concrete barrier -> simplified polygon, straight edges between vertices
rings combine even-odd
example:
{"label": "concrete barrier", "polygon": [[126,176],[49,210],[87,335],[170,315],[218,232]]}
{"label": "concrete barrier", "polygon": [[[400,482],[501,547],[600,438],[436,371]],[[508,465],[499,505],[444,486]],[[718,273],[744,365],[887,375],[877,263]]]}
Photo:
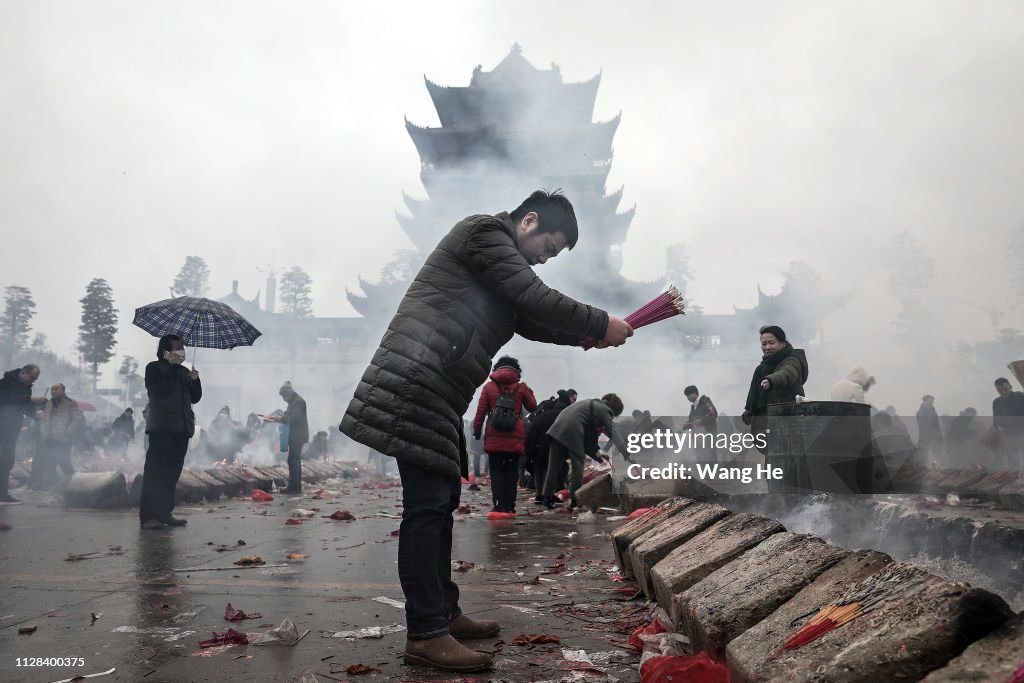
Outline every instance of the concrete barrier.
{"label": "concrete barrier", "polygon": [[673,614],[673,596],[681,593],[773,535],[784,532],[785,528],[776,521],[746,513],[740,513],[721,520],[672,551],[651,570],[651,579],[658,604],[671,616],[674,623],[678,622],[678,613]]}
{"label": "concrete barrier", "polygon": [[634,577],[628,552],[629,546],[637,539],[656,525],[662,524],[688,506],[693,505],[695,501],[683,498],[674,498],[663,501],[652,508],[652,512],[627,521],[612,531],[610,535],[617,563],[623,576]]}
{"label": "concrete barrier", "polygon": [[176,485],[175,492],[175,501],[179,502],[196,503],[206,498],[208,486],[205,482],[200,480],[190,470],[182,470]]}
{"label": "concrete barrier", "polygon": [[717,504],[697,502],[677,514],[656,524],[631,544],[628,551],[630,568],[648,599],[653,599],[655,595],[650,573],[652,568],[673,550],[686,542],[718,521],[732,514],[729,510]]}
{"label": "concrete barrier", "polygon": [[833,603],[851,588],[893,561],[888,555],[869,550],[861,550],[852,554],[824,572],[773,613],[730,642],[726,649],[726,657],[733,683],[752,683],[756,681],[784,680],[792,672],[811,674],[825,663],[812,656],[807,648],[788,653],[779,653],[780,648],[799,628],[824,607]]}
{"label": "concrete barrier", "polygon": [[922,683],[964,683],[984,681],[1008,682],[1019,667],[1024,666],[1024,615],[1018,615],[985,637],[969,646],[962,654],[951,661],[944,667],[931,673],[923,679]]}
{"label": "concrete barrier", "polygon": [[827,543],[818,536],[786,533],[775,534],[672,599],[677,625],[677,631],[687,636],[695,650],[707,650],[715,659],[725,659],[727,644],[769,615],[827,569],[849,556],[850,551]]}
{"label": "concrete barrier", "polygon": [[205,495],[206,501],[214,501],[218,499],[223,495],[225,487],[224,483],[203,471],[195,470],[189,470],[191,474],[201,481],[206,485]]}
{"label": "concrete barrier", "polygon": [[206,470],[206,473],[224,484],[224,495],[230,497],[235,497],[243,495],[245,487],[245,481],[231,474],[226,469],[215,468]]}

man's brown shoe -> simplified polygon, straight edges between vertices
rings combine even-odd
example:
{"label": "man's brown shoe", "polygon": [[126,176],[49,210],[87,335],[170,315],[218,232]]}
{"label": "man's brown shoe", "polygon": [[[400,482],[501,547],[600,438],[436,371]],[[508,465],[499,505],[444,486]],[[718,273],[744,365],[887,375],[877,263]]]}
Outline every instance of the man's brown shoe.
{"label": "man's brown shoe", "polygon": [[491,669],[493,660],[490,655],[468,649],[448,634],[425,640],[407,640],[404,658],[406,664],[423,666],[448,671],[466,673],[487,671]]}
{"label": "man's brown shoe", "polygon": [[461,614],[449,623],[449,632],[452,637],[462,640],[480,639],[489,638],[497,635],[500,630],[500,625],[496,621],[478,620],[474,620],[464,614]]}

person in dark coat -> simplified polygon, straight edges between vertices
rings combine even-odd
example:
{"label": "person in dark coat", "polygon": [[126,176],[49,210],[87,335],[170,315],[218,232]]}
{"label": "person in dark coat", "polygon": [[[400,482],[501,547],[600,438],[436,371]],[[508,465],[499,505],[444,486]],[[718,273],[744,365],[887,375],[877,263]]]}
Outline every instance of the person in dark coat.
{"label": "person in dark coat", "polygon": [[146,428],[149,439],[145,462],[139,514],[141,528],[149,530],[161,529],[165,526],[184,526],[188,520],[172,517],[176,485],[182,470],[189,443],[195,431],[195,416],[192,405],[201,401],[202,389],[198,370],[186,370],[182,365],[185,358],[185,349],[180,337],[176,335],[167,335],[159,339],[156,361],[148,363],[145,370],[145,385],[149,401]]}
{"label": "person in dark coat", "polygon": [[597,434],[604,433],[627,461],[631,461],[625,441],[614,425],[614,418],[622,414],[623,406],[621,399],[615,393],[609,393],[601,398],[578,401],[560,413],[548,431],[550,442],[548,469],[543,488],[543,501],[549,509],[555,506],[555,488],[559,469],[567,459],[570,464],[569,490],[573,508],[575,505],[575,494],[582,484],[585,456],[610,461],[608,453],[599,451]]}
{"label": "person in dark coat", "polygon": [[1006,458],[1008,471],[1019,471],[1021,467],[1021,459],[1024,454],[1024,392],[1014,391],[1008,379],[1002,377],[995,380],[995,387],[999,396],[993,400],[992,408],[993,418],[993,429],[998,434],[1002,452]]}
{"label": "person in dark coat", "polygon": [[34,415],[37,405],[45,405],[46,399],[42,397],[33,398],[31,394],[32,385],[39,379],[40,369],[36,364],[28,364],[21,368],[7,371],[0,380],[0,505],[17,505],[21,502],[9,495],[9,488],[10,473],[15,463],[17,442],[25,417]]}
{"label": "person in dark coat", "polygon": [[287,460],[289,471],[289,482],[283,493],[301,493],[301,459],[302,449],[309,440],[309,432],[306,401],[293,389],[291,381],[286,381],[279,390],[279,394],[289,406],[281,416],[269,418],[270,421],[278,422],[288,428],[287,448],[288,452]]}
{"label": "person in dark coat", "polygon": [[797,396],[804,396],[804,385],[809,375],[808,363],[803,349],[794,348],[786,339],[785,332],[779,326],[771,325],[760,328],[760,340],[763,357],[752,376],[744,409],[741,418],[745,424],[750,426],[752,435],[763,434],[767,429],[767,405],[794,402]]}
{"label": "person in dark coat", "polygon": [[50,386],[51,398],[45,405],[40,423],[40,433],[39,448],[33,461],[29,487],[38,490],[48,490],[57,480],[56,470],[59,465],[65,477],[74,473],[71,457],[72,443],[84,424],[84,418],[76,402],[66,394],[66,388],[61,382]]}
{"label": "person in dark coat", "polygon": [[922,398],[922,403],[916,414],[916,419],[918,427],[918,442],[917,446],[919,455],[927,461],[932,461],[936,459],[943,446],[944,439],[938,414],[934,406],[935,396],[925,394]]}
{"label": "person in dark coat", "polygon": [[495,622],[473,620],[460,612],[458,588],[451,579],[452,514],[460,504],[460,476],[468,478],[468,460],[461,421],[477,389],[487,379],[494,356],[515,334],[540,342],[577,346],[585,337],[599,340],[597,348],[622,345],[633,329],[622,320],[547,287],[532,269],[577,243],[578,228],[572,206],[562,194],[536,191],[511,213],[471,216],[457,223],[430,254],[410,286],[358,386],[339,427],[353,439],[397,459],[403,487],[403,517],[399,539],[399,577],[406,597],[407,637],[405,662],[465,673],[489,669],[493,659],[488,655],[474,652],[453,639],[492,637],[501,627]]}
{"label": "person in dark coat", "polygon": [[[484,435],[484,449],[488,456],[494,505],[493,512],[515,513],[519,458],[525,452],[525,425],[522,412],[536,410],[537,403],[533,390],[522,381],[519,360],[509,356],[503,356],[495,364],[490,380],[482,390],[473,425],[475,440],[480,440],[485,418],[488,418]],[[494,425],[493,413],[500,395],[512,396],[514,403],[515,423],[513,429],[504,432]]]}
{"label": "person in dark coat", "polygon": [[[712,400],[709,396],[701,394],[695,385],[689,385],[684,390],[684,395],[691,405],[687,421],[683,426],[684,429],[690,429],[709,434],[714,438],[717,433],[717,422],[718,412]],[[708,452],[712,458],[717,458],[717,449],[713,442]]]}
{"label": "person in dark coat", "polygon": [[[532,476],[535,492],[534,504],[539,505],[544,504],[543,489],[549,459],[550,439],[547,433],[557,417],[562,411],[577,400],[577,392],[571,388],[557,391],[557,395],[546,400],[539,404],[537,410],[531,413],[527,420],[525,443],[527,466]],[[564,466],[557,476],[556,489],[564,487],[566,469]]]}
{"label": "person in dark coat", "polygon": [[121,456],[125,455],[129,444],[135,440],[135,430],[134,413],[133,408],[129,407],[111,423],[111,437],[108,441],[108,449],[117,455]]}

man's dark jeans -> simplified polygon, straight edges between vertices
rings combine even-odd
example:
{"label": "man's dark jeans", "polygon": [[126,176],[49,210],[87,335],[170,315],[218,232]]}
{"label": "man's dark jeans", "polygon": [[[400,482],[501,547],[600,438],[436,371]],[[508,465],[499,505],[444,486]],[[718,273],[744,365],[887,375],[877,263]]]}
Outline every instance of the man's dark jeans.
{"label": "man's dark jeans", "polygon": [[490,468],[493,500],[495,510],[501,512],[514,512],[517,492],[518,466],[519,454],[510,452],[492,452],[488,454]]}
{"label": "man's dark jeans", "polygon": [[71,441],[60,441],[48,440],[41,443],[34,460],[29,483],[30,488],[46,490],[50,488],[57,480],[56,470],[59,465],[64,475],[68,476],[74,473],[70,455],[72,446]]}
{"label": "man's dark jeans", "polygon": [[407,638],[411,640],[424,640],[448,634],[449,622],[460,615],[458,586],[451,580],[451,560],[453,513],[459,506],[461,487],[460,478],[431,471],[397,460],[403,489],[403,516],[400,528],[398,556],[398,568],[400,581],[406,600]]}
{"label": "man's dark jeans", "polygon": [[301,455],[304,444],[298,443],[289,443],[287,461],[289,472],[288,488],[295,490],[301,488]]}
{"label": "man's dark jeans", "polygon": [[143,476],[143,484],[140,505],[140,521],[158,520],[163,521],[170,518],[174,505],[175,489],[182,470],[189,443],[189,437],[185,434],[154,433],[150,435]]}

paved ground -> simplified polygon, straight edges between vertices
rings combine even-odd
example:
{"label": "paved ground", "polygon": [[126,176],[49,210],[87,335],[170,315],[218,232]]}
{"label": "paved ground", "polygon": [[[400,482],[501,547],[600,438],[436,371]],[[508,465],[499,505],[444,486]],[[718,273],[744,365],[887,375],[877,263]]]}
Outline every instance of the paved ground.
{"label": "paved ground", "polygon": [[[405,623],[403,609],[374,598],[403,599],[397,578],[396,560],[400,489],[388,482],[356,480],[325,485],[335,498],[283,497],[262,505],[239,499],[177,509],[176,513],[190,522],[184,530],[140,531],[135,510],[65,510],[24,492],[14,492],[27,502],[21,506],[0,508],[0,522],[12,527],[0,533],[0,681],[57,681],[117,669],[95,681],[290,681],[308,670],[319,680],[407,681],[450,680],[478,681],[637,680],[637,657],[623,647],[627,632],[645,615],[644,604],[620,592],[627,584],[610,581],[614,561],[606,533],[617,524],[598,515],[598,523],[581,524],[568,515],[537,511],[522,491],[517,520],[492,522],[484,517],[490,506],[488,491],[463,493],[470,510],[457,515],[455,559],[476,563],[473,569],[457,574],[466,613],[497,619],[504,625],[500,638],[476,642],[472,647],[497,653],[493,674],[449,677],[401,663],[404,632],[395,632],[374,640],[329,637],[334,632]],[[251,633],[268,631],[287,617],[308,634],[294,646],[248,644],[202,650],[198,642],[230,627]],[[560,636],[561,645],[513,646],[516,635],[541,633]],[[72,666],[18,666],[17,658],[82,658]],[[225,622],[224,609],[228,604],[263,616],[239,623]],[[286,525],[292,508],[320,508],[316,516],[299,525]],[[241,569],[232,562],[253,553],[275,567]],[[584,650],[595,667],[567,662],[570,650]],[[348,522],[322,518],[339,509],[349,509],[358,519]],[[379,671],[356,676],[346,675],[347,666],[361,663]],[[18,635],[24,626],[36,626],[34,634]],[[307,559],[286,559],[289,554],[307,555]]]}

